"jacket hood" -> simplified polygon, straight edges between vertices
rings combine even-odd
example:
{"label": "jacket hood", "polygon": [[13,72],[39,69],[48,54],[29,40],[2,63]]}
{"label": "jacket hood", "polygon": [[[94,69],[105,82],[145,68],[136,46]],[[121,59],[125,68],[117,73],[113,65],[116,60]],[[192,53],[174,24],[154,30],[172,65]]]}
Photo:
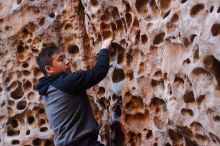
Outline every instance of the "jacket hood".
{"label": "jacket hood", "polygon": [[38,91],[40,95],[45,95],[50,85],[61,73],[57,74],[48,76],[41,77],[38,81],[37,87],[36,88]]}

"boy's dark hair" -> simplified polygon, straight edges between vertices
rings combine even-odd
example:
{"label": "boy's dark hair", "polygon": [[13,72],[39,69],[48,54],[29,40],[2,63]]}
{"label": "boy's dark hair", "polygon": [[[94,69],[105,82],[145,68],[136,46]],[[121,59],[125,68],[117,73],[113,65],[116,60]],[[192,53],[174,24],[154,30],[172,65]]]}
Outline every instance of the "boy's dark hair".
{"label": "boy's dark hair", "polygon": [[51,59],[52,55],[60,50],[59,48],[54,45],[53,45],[46,47],[41,50],[37,57],[37,62],[40,69],[44,74],[46,77],[47,75],[47,73],[45,69],[45,66],[50,65],[52,65],[52,63]]}

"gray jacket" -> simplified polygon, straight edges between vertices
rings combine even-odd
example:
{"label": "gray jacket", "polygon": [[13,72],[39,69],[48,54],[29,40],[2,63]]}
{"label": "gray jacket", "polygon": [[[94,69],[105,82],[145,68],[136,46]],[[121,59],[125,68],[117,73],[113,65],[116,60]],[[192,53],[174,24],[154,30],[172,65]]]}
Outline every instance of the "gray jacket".
{"label": "gray jacket", "polygon": [[54,141],[56,146],[68,146],[72,145],[81,146],[88,146],[91,141],[97,138],[99,131],[98,124],[94,117],[92,109],[87,96],[86,89],[90,88],[104,79],[108,72],[109,66],[109,54],[107,49],[102,49],[99,54],[96,64],[93,68],[85,71],[70,73],[61,73],[53,75],[40,78],[38,82],[37,89],[42,96],[43,102],[45,106],[46,115],[49,122],[54,131],[55,136]]}

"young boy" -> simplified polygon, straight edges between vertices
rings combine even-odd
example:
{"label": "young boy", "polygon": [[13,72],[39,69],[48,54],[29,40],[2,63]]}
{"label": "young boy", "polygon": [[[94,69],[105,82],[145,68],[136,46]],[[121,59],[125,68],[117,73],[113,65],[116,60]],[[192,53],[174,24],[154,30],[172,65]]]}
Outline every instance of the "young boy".
{"label": "young boy", "polygon": [[105,146],[98,142],[97,139],[99,131],[98,124],[94,117],[92,109],[87,96],[86,89],[90,88],[100,82],[107,75],[109,67],[109,54],[108,49],[111,43],[112,39],[111,38],[103,41],[102,46],[103,49],[100,50],[98,58],[96,63],[94,67],[85,71],[77,72],[72,73],[70,67],[69,63],[64,54],[59,48],[55,47],[49,47],[42,49],[37,58],[38,65],[41,71],[46,75],[38,80],[37,89],[39,93],[42,97],[45,108],[47,118],[53,130],[55,135],[54,142],[56,146]]}

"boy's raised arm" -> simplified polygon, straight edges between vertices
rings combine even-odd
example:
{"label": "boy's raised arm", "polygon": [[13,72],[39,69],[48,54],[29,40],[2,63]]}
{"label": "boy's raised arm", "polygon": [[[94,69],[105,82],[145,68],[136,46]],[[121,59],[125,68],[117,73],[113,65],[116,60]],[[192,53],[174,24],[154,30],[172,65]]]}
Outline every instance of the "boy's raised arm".
{"label": "boy's raised arm", "polygon": [[85,71],[80,71],[68,74],[62,74],[56,81],[52,83],[52,85],[59,89],[63,90],[64,92],[71,93],[75,93],[84,91],[89,88],[95,85],[101,81],[103,79],[104,79],[108,72],[109,68],[109,51],[108,49],[111,43],[111,39],[107,40],[105,40],[102,45],[102,48],[104,48],[100,50],[98,58],[94,67]]}

